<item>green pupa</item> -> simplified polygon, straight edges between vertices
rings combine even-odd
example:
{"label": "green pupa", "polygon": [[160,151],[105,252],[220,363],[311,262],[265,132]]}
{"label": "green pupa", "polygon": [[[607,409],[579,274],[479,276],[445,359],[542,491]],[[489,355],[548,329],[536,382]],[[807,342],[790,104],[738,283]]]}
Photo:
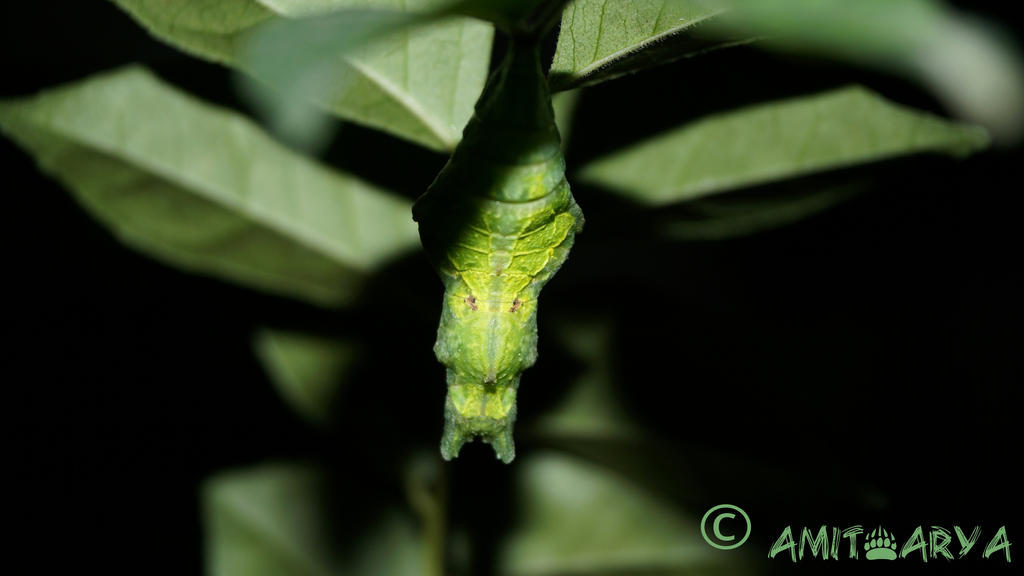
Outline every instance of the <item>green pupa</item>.
{"label": "green pupa", "polygon": [[452,157],[413,209],[425,251],[446,289],[434,353],[447,370],[447,393],[441,453],[446,460],[456,457],[465,443],[476,437],[492,445],[497,457],[508,464],[514,457],[513,425],[516,418],[516,399],[521,373],[536,362],[538,297],[543,286],[563,264],[584,221],[565,177],[565,164],[537,42],[513,38],[501,64],[491,75]]}

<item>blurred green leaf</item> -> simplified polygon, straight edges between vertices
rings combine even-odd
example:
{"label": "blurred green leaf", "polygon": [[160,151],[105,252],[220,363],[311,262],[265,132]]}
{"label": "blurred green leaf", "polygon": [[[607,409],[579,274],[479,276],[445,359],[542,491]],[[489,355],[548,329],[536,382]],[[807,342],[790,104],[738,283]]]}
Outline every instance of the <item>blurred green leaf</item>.
{"label": "blurred green leaf", "polygon": [[644,0],[633,2],[624,2],[612,0],[576,0],[564,10],[556,51],[549,76],[552,90],[558,91],[603,81],[710,49],[735,42],[690,35],[694,27],[720,13],[720,8],[707,6],[699,0]]}
{"label": "blurred green leaf", "polygon": [[265,3],[254,0],[110,0],[128,13],[158,38],[196,56],[226,64],[235,64],[241,34],[277,16]]}
{"label": "blurred green leaf", "polygon": [[486,79],[493,33],[490,25],[465,18],[449,18],[425,23],[451,2],[444,0],[269,0],[190,1],[113,0],[156,36],[197,56],[235,66],[271,87],[271,95],[261,93],[254,99],[275,125],[293,129],[284,133],[300,143],[323,135],[322,127],[300,107],[308,100],[343,118],[387,132],[434,149],[445,150],[455,147]]}
{"label": "blurred green leaf", "polygon": [[1012,141],[1024,137],[1024,67],[1018,50],[993,26],[935,0],[702,0],[707,9],[725,9],[729,12],[710,24],[711,31],[728,37],[756,35],[766,38],[759,45],[849,61],[907,76],[925,84],[959,116],[982,124],[998,139]]}
{"label": "blurred green leaf", "polygon": [[[429,561],[425,557],[428,547],[422,538],[414,521],[405,515],[392,511],[380,515],[370,529],[360,537],[358,545],[355,549],[355,557],[348,568],[338,572],[343,576],[377,576],[382,574],[401,576],[423,576],[430,573],[427,568]],[[237,576],[250,576],[240,572]]]}
{"label": "blurred green leaf", "polygon": [[[643,494],[646,501],[655,501],[670,514],[691,523],[694,519],[683,512],[686,508],[704,509],[709,501],[709,487],[734,486],[737,493],[770,499],[781,493],[780,480],[784,475],[767,463],[701,445],[704,439],[695,437],[685,442],[671,440],[648,428],[649,423],[634,415],[619,387],[634,387],[676,385],[669,381],[650,383],[623,380],[621,375],[629,372],[617,367],[622,342],[615,337],[623,332],[607,319],[579,319],[563,316],[553,325],[558,327],[555,335],[568,354],[583,364],[581,373],[573,382],[561,402],[545,414],[529,421],[521,430],[524,442],[523,461],[529,463],[532,456],[556,451],[570,462],[585,462],[592,475],[600,475],[629,486],[629,493]],[[689,569],[676,566],[640,569],[632,566],[628,569],[616,567],[592,571],[603,574],[664,574],[687,573]],[[595,525],[622,521],[618,516],[593,520]],[[759,478],[755,487],[743,479]],[[581,569],[580,575],[593,572]],[[656,394],[656,401],[666,401]],[[603,512],[594,511],[595,518]]]}
{"label": "blurred green leaf", "polygon": [[[412,453],[405,461],[403,471],[406,500],[418,519],[421,531],[423,568],[419,570],[419,574],[443,576],[446,572],[447,557],[448,521],[447,499],[448,495],[447,474],[446,464],[439,457],[436,451]],[[377,568],[368,565],[368,569]]]}
{"label": "blurred green leaf", "polygon": [[580,94],[580,90],[573,90],[552,95],[552,104],[555,116],[555,121],[561,137],[562,145],[562,149],[566,148],[571,137],[576,108],[579,100]]}
{"label": "blurred green leaf", "polygon": [[350,176],[328,170],[278,145],[248,120],[232,112],[204,104],[161,82],[146,70],[132,67],[104,74],[29,98],[0,102],[0,128],[36,158],[40,168],[70,189],[80,203],[125,243],[169,264],[280,294],[298,297],[322,304],[341,304],[353,298],[366,274],[394,256],[419,244],[409,204]]}
{"label": "blurred green leaf", "polygon": [[988,140],[985,131],[979,127],[960,124],[889,102],[873,92],[854,86],[810,96],[774,102],[703,118],[584,165],[578,177],[579,181],[599,185],[646,204],[661,205],[690,200],[735,188],[915,153],[943,153],[961,157],[986,147]]}
{"label": "blurred green leaf", "polygon": [[311,422],[321,425],[325,425],[330,416],[330,411],[337,394],[344,385],[343,379],[346,371],[357,358],[356,346],[350,342],[320,337],[308,334],[268,329],[262,329],[255,335],[254,346],[257,356],[280,394],[297,413]]}
{"label": "blurred green leaf", "polygon": [[686,203],[687,215],[673,217],[663,229],[666,236],[672,239],[687,241],[715,241],[746,236],[791,224],[826,211],[849,200],[863,191],[865,187],[859,184],[837,184],[823,187],[807,192],[759,197],[755,195],[741,198],[735,194],[697,199]]}
{"label": "blurred green leaf", "polygon": [[524,453],[550,449],[602,466],[606,474],[627,477],[639,487],[663,494],[673,494],[682,490],[694,494],[693,475],[688,469],[681,476],[678,455],[683,447],[667,444],[637,421],[623,405],[616,389],[616,347],[614,323],[606,319],[574,319],[562,316],[555,335],[565,351],[582,365],[580,374],[573,380],[560,402],[550,410],[529,421],[521,429],[521,436],[526,446]]}
{"label": "blurred green leaf", "polygon": [[535,436],[546,443],[561,446],[577,441],[599,442],[610,441],[617,442],[642,439],[644,434],[629,418],[619,406],[613,390],[613,328],[608,321],[592,321],[588,322],[563,320],[559,325],[558,339],[568,352],[583,364],[583,371],[568,390],[564,399],[549,412],[539,417],[523,433]]}
{"label": "blurred green leaf", "polygon": [[328,519],[323,500],[328,485],[322,474],[313,467],[284,464],[274,464],[240,472],[224,473],[207,480],[203,488],[203,513],[205,528],[207,575],[212,576],[278,576],[285,574],[300,576],[329,576],[337,573],[338,560],[328,536]]}
{"label": "blurred green leaf", "polygon": [[310,466],[277,463],[237,472],[224,473],[207,480],[203,488],[203,509],[207,569],[208,576],[368,576],[380,574],[419,576],[424,573],[423,546],[413,520],[395,512],[382,514],[368,530],[361,532],[357,542],[333,542],[327,494],[330,485],[322,472]]}
{"label": "blurred green leaf", "polygon": [[[240,94],[257,110],[275,136],[292,146],[308,153],[319,154],[330,142],[338,126],[324,110],[331,110],[345,117],[359,119],[362,112],[356,109],[345,112],[334,108],[332,101],[339,95],[343,107],[356,102],[365,95],[375,107],[382,103],[392,109],[385,112],[369,112],[366,124],[374,125],[374,116],[394,121],[409,115],[412,110],[398,99],[379,95],[380,82],[369,82],[360,87],[354,86],[367,74],[353,74],[352,66],[361,48],[364,56],[368,45],[425,19],[425,15],[393,10],[343,10],[338,12],[297,19],[279,19],[262,26],[244,38],[239,56],[240,66],[248,75],[237,74],[236,81]],[[416,128],[419,123],[413,113],[410,124],[407,119],[400,121]]]}
{"label": "blurred green leaf", "polygon": [[314,101],[342,117],[393,133],[434,149],[449,150],[461,139],[461,130],[472,114],[473,107],[486,79],[493,31],[489,25],[464,18],[429,21],[428,11],[443,4],[435,0],[418,0],[405,11],[405,1],[381,0],[352,4],[374,8],[345,10],[293,20],[279,19],[250,33],[241,58],[242,68],[278,92],[273,102],[286,108],[293,102]]}
{"label": "blurred green leaf", "polygon": [[499,574],[511,576],[539,576],[571,574],[680,574],[744,574],[743,553],[724,554],[708,545],[701,537],[697,517],[680,510],[625,478],[600,466],[574,458],[550,453],[534,452],[523,458],[516,470],[518,523],[498,549]]}

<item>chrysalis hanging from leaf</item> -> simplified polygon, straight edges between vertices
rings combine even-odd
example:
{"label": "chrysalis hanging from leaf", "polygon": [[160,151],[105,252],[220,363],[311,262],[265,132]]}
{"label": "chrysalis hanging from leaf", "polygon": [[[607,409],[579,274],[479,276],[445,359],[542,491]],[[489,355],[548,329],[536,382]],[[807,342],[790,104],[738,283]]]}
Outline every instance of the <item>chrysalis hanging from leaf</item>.
{"label": "chrysalis hanging from leaf", "polygon": [[445,460],[456,457],[464,443],[476,437],[492,445],[498,458],[507,463],[514,459],[513,424],[516,417],[516,396],[521,373],[536,361],[538,293],[563,263],[584,220],[570,192],[550,97],[536,41],[512,40],[504,60],[489,79],[461,141],[446,166],[413,208],[424,249],[446,287],[435,353],[439,361],[446,366],[448,391],[441,451]]}

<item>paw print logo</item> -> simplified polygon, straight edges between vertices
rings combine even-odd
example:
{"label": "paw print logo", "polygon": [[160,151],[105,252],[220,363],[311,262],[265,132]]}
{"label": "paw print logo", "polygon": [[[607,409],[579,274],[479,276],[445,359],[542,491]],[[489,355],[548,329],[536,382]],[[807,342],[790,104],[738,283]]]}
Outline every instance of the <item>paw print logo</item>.
{"label": "paw print logo", "polygon": [[891,560],[895,560],[897,556],[896,551],[897,544],[893,535],[881,527],[879,527],[871,532],[867,537],[864,547],[866,551],[866,558],[869,560],[876,560],[880,559]]}

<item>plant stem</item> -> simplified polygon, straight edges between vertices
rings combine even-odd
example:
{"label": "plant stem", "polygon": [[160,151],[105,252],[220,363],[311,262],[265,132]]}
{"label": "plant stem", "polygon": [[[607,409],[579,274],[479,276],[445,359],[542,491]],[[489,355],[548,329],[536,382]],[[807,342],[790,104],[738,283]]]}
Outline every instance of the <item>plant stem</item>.
{"label": "plant stem", "polygon": [[446,549],[448,480],[445,466],[435,454],[432,458],[418,460],[406,478],[406,493],[411,506],[420,519],[423,536],[425,571],[426,576],[445,576],[446,560]]}

